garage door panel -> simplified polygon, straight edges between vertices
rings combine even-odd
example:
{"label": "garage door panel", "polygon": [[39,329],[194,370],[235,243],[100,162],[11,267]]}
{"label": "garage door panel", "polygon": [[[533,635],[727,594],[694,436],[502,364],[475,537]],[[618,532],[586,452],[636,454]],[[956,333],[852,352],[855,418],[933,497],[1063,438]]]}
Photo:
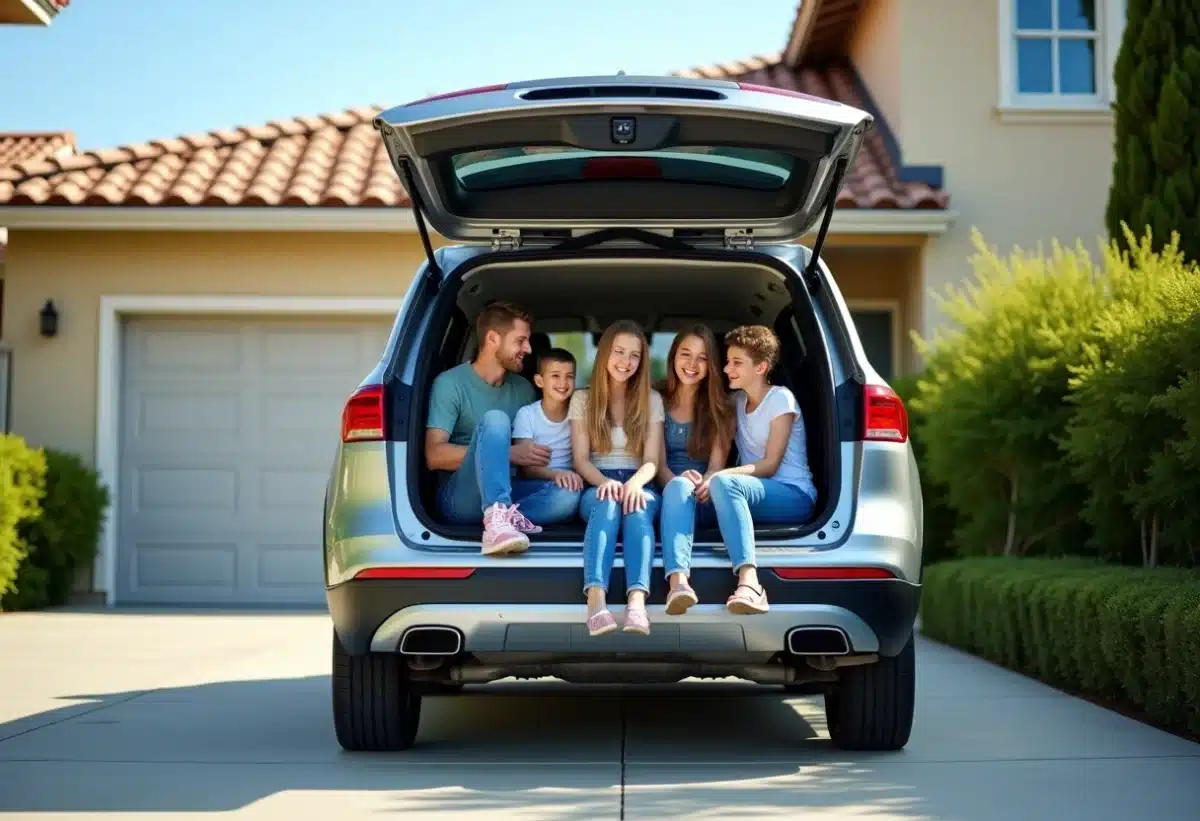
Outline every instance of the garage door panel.
{"label": "garage door panel", "polygon": [[177,318],[131,321],[124,330],[122,380],[121,501],[119,515],[118,595],[122,600],[152,603],[322,603],[324,595],[319,525],[326,482],[335,453],[343,402],[379,359],[391,328],[389,320],[284,320]]}

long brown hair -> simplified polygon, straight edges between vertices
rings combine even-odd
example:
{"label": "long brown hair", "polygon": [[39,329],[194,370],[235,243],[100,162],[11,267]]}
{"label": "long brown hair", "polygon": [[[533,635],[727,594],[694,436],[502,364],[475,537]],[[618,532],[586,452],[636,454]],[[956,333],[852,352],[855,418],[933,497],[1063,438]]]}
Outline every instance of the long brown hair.
{"label": "long brown hair", "polygon": [[732,408],[724,389],[720,375],[723,369],[723,360],[715,336],[709,327],[700,322],[688,326],[679,331],[673,340],[667,359],[667,375],[662,388],[665,406],[670,409],[678,404],[681,385],[675,369],[675,357],[682,342],[689,337],[699,338],[703,343],[708,360],[708,372],[696,396],[692,427],[688,442],[687,452],[693,459],[707,456],[716,442],[727,443],[731,441],[734,424]]}
{"label": "long brown hair", "polygon": [[650,370],[648,341],[640,326],[635,321],[619,320],[606,329],[600,339],[590,379],[586,416],[586,423],[591,449],[598,453],[609,453],[612,448],[610,431],[612,423],[609,408],[611,394],[607,365],[617,335],[630,334],[641,342],[641,358],[636,371],[630,378],[625,391],[624,417],[622,423],[629,452],[640,456],[644,448],[650,421]]}

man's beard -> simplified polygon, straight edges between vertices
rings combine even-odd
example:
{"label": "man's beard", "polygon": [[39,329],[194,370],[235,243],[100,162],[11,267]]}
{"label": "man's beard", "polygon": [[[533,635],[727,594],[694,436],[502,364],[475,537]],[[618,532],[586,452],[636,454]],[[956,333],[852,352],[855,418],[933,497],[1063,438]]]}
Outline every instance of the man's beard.
{"label": "man's beard", "polygon": [[498,358],[503,368],[507,371],[513,373],[520,373],[523,366],[523,358],[518,354],[512,354],[510,355]]}

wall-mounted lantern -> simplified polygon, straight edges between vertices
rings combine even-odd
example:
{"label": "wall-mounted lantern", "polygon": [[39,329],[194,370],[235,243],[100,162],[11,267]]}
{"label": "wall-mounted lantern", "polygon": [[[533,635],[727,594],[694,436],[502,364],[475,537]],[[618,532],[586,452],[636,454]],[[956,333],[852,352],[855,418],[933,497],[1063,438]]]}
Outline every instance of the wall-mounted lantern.
{"label": "wall-mounted lantern", "polygon": [[40,319],[40,332],[42,336],[49,338],[56,336],[58,332],[59,318],[59,314],[54,304],[53,300],[47,300],[39,315]]}

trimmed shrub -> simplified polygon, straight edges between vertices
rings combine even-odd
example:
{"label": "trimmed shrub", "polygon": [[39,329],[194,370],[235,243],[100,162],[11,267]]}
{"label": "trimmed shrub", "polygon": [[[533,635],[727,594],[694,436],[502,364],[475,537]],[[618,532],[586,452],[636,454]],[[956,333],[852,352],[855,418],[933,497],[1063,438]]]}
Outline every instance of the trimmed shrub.
{"label": "trimmed shrub", "polygon": [[0,433],[0,598],[13,590],[20,567],[28,552],[27,544],[23,532],[23,525],[40,515],[45,486],[46,460],[43,452],[29,447],[21,437]]}
{"label": "trimmed shrub", "polygon": [[1021,559],[990,557],[953,560],[925,569],[920,628],[925,635],[1068,690],[1133,704],[1163,726],[1200,734],[1200,572],[1174,568],[1146,569],[1108,565],[1084,559]]}
{"label": "trimmed shrub", "polygon": [[915,339],[926,363],[910,405],[917,418],[916,435],[924,446],[923,478],[940,488],[954,517],[954,543],[959,553],[1021,555],[1032,552],[1059,553],[1077,546],[1082,538],[1078,513],[1083,497],[1078,481],[1058,465],[1062,456],[1058,442],[1072,411],[1066,399],[1073,366],[1085,363],[1089,330],[1109,300],[1106,289],[1097,285],[1104,273],[1081,246],[1071,251],[1056,244],[1049,255],[1016,251],[1006,260],[987,248],[976,232],[973,281],[959,287],[949,287],[939,303],[950,325],[931,340]]}
{"label": "trimmed shrub", "polygon": [[90,564],[95,557],[109,502],[109,491],[101,484],[98,473],[88,466],[75,454],[46,448],[44,493],[40,514],[30,519],[20,528],[28,553],[18,570],[14,589],[0,599],[0,607],[7,610],[28,610],[60,605],[66,602],[77,570]]}

